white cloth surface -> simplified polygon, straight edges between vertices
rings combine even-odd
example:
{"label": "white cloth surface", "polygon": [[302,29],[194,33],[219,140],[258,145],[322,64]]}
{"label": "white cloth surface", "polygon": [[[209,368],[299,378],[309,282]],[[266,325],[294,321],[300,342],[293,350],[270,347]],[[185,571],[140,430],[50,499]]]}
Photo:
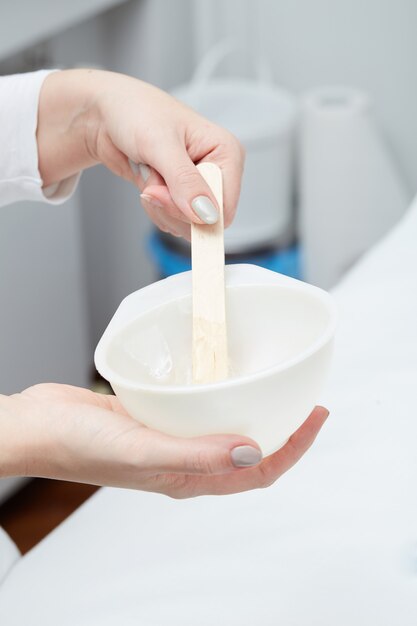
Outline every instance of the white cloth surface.
{"label": "white cloth surface", "polygon": [[0,589],[0,623],[9,626],[239,626],[258,623],[264,626],[415,626],[417,622],[417,255],[417,201],[395,230],[357,265],[335,292],[340,311],[335,360],[328,391],[321,400],[331,408],[331,415],[317,441],[301,462],[271,488],[227,497],[208,497],[177,501],[155,494],[104,488],[16,565]]}
{"label": "white cloth surface", "polygon": [[0,206],[23,200],[41,201],[53,204],[60,204],[70,197],[75,190],[80,174],[72,176],[46,188],[42,189],[43,184],[38,168],[38,155],[36,139],[36,134],[38,115],[39,94],[44,80],[53,70],[42,70],[35,72],[0,77]]}

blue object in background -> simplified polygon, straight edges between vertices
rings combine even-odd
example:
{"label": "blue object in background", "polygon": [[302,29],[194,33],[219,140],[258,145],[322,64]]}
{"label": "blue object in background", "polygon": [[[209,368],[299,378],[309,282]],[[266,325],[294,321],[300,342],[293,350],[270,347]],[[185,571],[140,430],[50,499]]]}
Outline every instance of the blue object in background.
{"label": "blue object in background", "polygon": [[[257,254],[226,256],[226,264],[243,263],[249,263],[260,266],[297,279],[301,279],[300,270],[300,254],[298,245],[294,245],[278,250],[271,250]],[[174,274],[187,271],[191,269],[191,261],[188,255],[178,250],[174,249],[164,241],[162,237],[155,231],[149,239],[148,246],[151,256],[158,269],[160,276],[164,278]]]}

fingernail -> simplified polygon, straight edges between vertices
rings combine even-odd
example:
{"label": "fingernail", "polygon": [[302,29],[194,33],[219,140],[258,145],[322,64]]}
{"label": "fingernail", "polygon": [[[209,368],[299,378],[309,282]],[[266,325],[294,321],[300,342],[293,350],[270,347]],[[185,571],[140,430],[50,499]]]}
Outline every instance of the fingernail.
{"label": "fingernail", "polygon": [[155,207],[160,208],[164,208],[163,205],[163,204],[153,197],[147,194],[141,194],[140,197],[140,199],[147,202]]}
{"label": "fingernail", "polygon": [[135,163],[130,159],[128,159],[130,167],[134,176],[137,176],[139,173],[139,165]]}
{"label": "fingernail", "polygon": [[148,166],[145,164],[140,163],[139,165],[139,169],[143,182],[145,182],[147,181],[149,177],[151,172],[149,166]]}
{"label": "fingernail", "polygon": [[262,458],[262,454],[260,450],[248,445],[238,446],[231,450],[231,456],[232,462],[235,467],[250,467],[256,465],[261,462]]}
{"label": "fingernail", "polygon": [[218,220],[218,213],[215,207],[209,198],[204,196],[198,196],[192,201],[191,205],[193,209],[203,222],[207,224],[215,224]]}
{"label": "fingernail", "polygon": [[143,181],[143,183],[147,181],[150,175],[151,171],[149,167],[145,164],[141,163],[137,164],[130,159],[128,159],[131,169],[134,175],[134,176],[138,176],[140,174]]}
{"label": "fingernail", "polygon": [[318,406],[320,407],[316,407],[322,410],[324,414],[324,419],[327,419],[330,413],[328,409],[325,407],[324,407]]}

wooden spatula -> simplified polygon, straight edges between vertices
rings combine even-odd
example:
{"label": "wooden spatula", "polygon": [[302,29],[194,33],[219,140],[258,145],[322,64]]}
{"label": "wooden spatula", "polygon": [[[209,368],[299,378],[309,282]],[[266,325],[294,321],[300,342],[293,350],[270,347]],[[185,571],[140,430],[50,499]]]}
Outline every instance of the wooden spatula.
{"label": "wooden spatula", "polygon": [[193,343],[192,350],[193,372],[193,382],[199,384],[208,383],[227,378],[228,374],[228,357],[225,300],[224,261],[224,235],[223,212],[222,175],[220,168],[212,163],[201,163],[197,167],[213,192],[219,207],[220,213],[218,221],[215,225],[192,225],[192,287],[193,309]]}

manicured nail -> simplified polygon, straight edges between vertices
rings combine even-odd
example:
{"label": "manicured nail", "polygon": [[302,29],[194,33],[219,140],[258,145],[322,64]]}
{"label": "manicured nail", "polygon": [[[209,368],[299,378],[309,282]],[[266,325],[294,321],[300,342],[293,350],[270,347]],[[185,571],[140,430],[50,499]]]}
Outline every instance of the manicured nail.
{"label": "manicured nail", "polygon": [[164,208],[163,204],[153,197],[147,194],[141,194],[140,196],[141,200],[145,201],[155,207],[160,208]]}
{"label": "manicured nail", "polygon": [[324,419],[326,420],[330,414],[328,409],[326,407],[318,406],[317,405],[316,409],[319,409],[323,414]]}
{"label": "manicured nail", "polygon": [[141,163],[137,164],[135,163],[130,159],[128,159],[132,172],[134,176],[138,176],[140,174],[143,181],[143,183],[147,181],[150,175],[151,171],[149,167],[145,164]]}
{"label": "manicured nail", "polygon": [[130,159],[128,159],[130,167],[134,176],[136,176],[140,173],[139,166],[139,165],[135,163]]}
{"label": "manicured nail", "polygon": [[198,196],[192,201],[191,205],[196,214],[200,217],[201,220],[207,224],[215,224],[218,220],[218,213],[215,207],[209,198],[204,196]]}
{"label": "manicured nail", "polygon": [[146,182],[148,179],[150,175],[151,171],[149,167],[145,164],[140,163],[139,165],[139,169],[143,182]]}
{"label": "manicured nail", "polygon": [[256,465],[261,462],[262,458],[262,454],[260,450],[248,445],[235,447],[231,452],[231,456],[232,462],[235,467],[250,467]]}

